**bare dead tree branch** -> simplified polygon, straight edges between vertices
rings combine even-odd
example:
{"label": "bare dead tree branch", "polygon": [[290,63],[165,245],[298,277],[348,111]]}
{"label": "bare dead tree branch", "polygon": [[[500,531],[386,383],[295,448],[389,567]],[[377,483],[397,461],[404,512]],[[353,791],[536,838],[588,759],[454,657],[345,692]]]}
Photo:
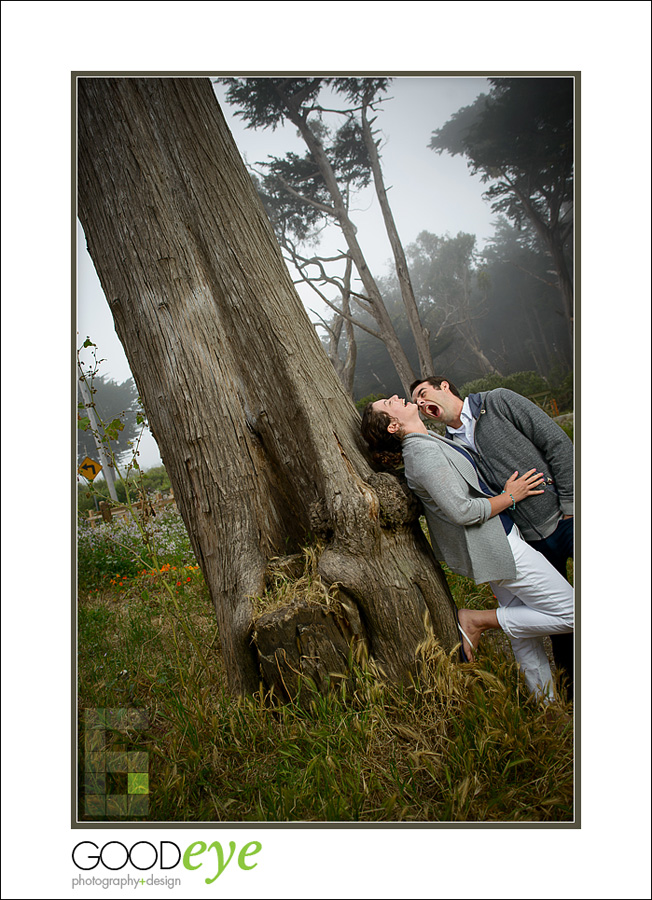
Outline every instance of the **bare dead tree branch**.
{"label": "bare dead tree branch", "polygon": [[309,198],[292,188],[284,179],[279,176],[277,176],[278,181],[288,193],[305,203],[337,219],[337,211],[332,207]]}

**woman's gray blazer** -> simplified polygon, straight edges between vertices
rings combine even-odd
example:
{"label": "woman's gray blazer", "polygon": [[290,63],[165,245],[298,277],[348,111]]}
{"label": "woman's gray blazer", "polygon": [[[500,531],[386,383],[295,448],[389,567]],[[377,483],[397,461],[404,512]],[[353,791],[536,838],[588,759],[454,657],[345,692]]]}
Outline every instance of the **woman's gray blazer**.
{"label": "woman's gray blazer", "polygon": [[513,555],[499,515],[490,518],[491,508],[487,495],[481,490],[473,464],[446,439],[433,434],[410,433],[402,440],[402,448],[407,484],[423,504],[433,549],[438,559],[445,562],[452,571],[471,578],[477,583],[515,578],[516,570]]}

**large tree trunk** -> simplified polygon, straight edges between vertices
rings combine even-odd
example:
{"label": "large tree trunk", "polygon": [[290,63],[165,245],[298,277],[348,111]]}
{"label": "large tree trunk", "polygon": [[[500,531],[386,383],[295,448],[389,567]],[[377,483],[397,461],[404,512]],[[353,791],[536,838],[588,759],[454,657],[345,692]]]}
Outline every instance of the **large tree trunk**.
{"label": "large tree trunk", "polygon": [[[343,315],[336,315],[331,328],[328,355],[347,394],[353,399],[355,371],[357,356],[357,345],[353,323],[343,316],[350,314],[350,301],[352,266],[352,261],[349,256],[346,261],[345,273],[342,280],[341,297]],[[340,343],[343,331],[346,336],[346,355],[344,359],[340,359]]]}
{"label": "large tree trunk", "polygon": [[446,649],[458,642],[450,595],[426,541],[407,515],[386,513],[402,492],[382,479],[376,487],[359,434],[359,417],[331,367],[295,291],[272,230],[224,120],[208,79],[102,78],[79,78],[79,213],[94,262],[217,613],[225,665],[232,690],[241,693],[258,689],[260,672],[252,645],[252,597],[262,592],[268,559],[299,547],[318,530],[327,544],[319,569],[327,585],[339,581],[341,592],[359,611],[371,652],[390,679],[407,677],[428,617]]}

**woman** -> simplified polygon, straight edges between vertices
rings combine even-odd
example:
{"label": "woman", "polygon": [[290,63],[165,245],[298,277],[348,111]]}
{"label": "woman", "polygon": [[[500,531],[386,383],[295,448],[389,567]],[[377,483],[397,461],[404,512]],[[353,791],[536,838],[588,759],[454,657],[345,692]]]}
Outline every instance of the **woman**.
{"label": "woman", "polygon": [[525,543],[507,511],[522,499],[542,493],[543,476],[533,469],[521,476],[516,472],[507,480],[503,493],[495,497],[480,481],[470,453],[452,442],[429,431],[420,419],[418,406],[395,396],[369,404],[363,412],[362,433],[372,451],[382,454],[402,453],[407,484],[423,503],[433,549],[438,559],[446,562],[452,571],[471,578],[478,583],[489,582],[499,604],[498,610],[458,610],[458,623],[462,641],[463,658],[470,660],[483,632],[489,629],[502,629],[510,638],[515,656],[529,688],[538,698],[553,699],[551,671],[541,636],[573,631],[573,591],[568,583],[542,555]]}

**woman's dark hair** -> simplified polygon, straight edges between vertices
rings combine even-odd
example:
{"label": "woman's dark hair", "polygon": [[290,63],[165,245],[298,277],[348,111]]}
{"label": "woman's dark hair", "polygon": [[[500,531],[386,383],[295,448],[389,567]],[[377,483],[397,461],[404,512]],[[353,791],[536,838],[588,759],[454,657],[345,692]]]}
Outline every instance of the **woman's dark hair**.
{"label": "woman's dark hair", "polygon": [[387,429],[391,421],[390,415],[385,411],[373,409],[373,402],[367,404],[363,411],[361,429],[362,435],[370,449],[372,458],[376,464],[384,468],[396,468],[402,464],[401,439],[395,434],[390,433]]}

